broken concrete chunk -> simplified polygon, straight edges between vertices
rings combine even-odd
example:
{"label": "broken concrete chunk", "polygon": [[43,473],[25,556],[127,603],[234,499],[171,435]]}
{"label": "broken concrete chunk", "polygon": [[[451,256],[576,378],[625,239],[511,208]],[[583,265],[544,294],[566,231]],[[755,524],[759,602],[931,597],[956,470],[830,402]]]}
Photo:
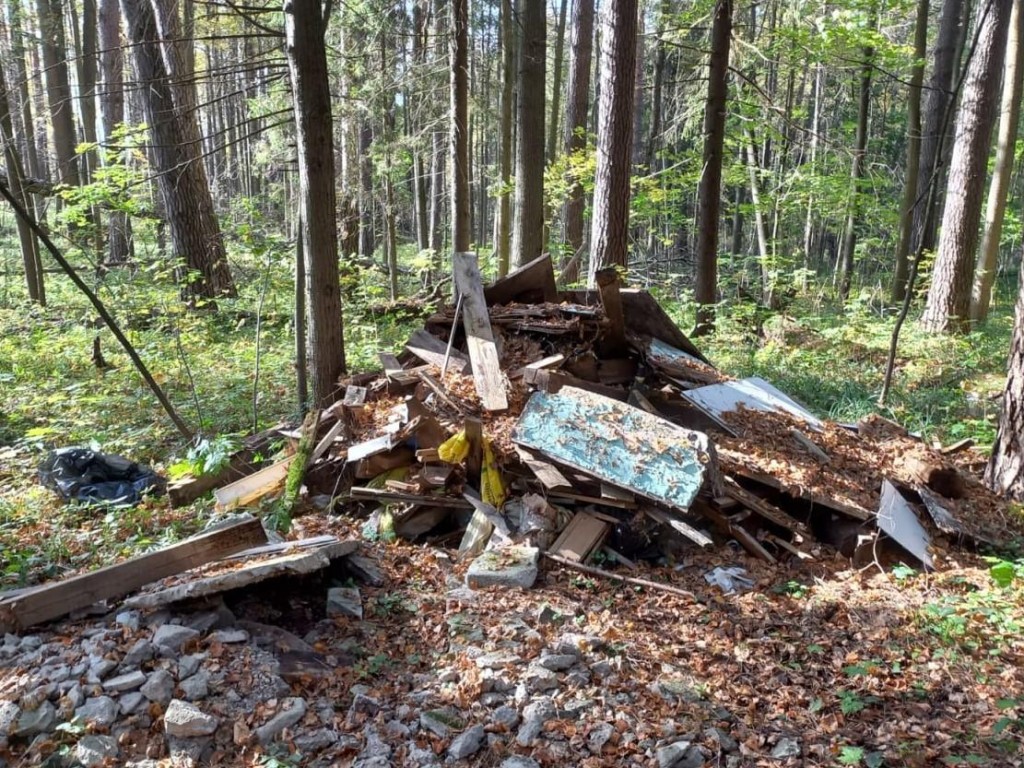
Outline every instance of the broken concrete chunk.
{"label": "broken concrete chunk", "polygon": [[119,749],[116,739],[111,736],[101,735],[88,735],[82,737],[76,745],[74,753],[76,761],[87,768],[94,768],[111,764],[119,756]]}
{"label": "broken concrete chunk", "polygon": [[301,720],[305,715],[307,707],[305,700],[299,697],[290,697],[283,702],[281,710],[265,724],[256,729],[255,734],[260,744],[265,746],[275,740],[285,729],[293,726]]}
{"label": "broken concrete chunk", "polygon": [[164,722],[165,732],[170,736],[180,738],[191,738],[212,735],[220,724],[218,719],[204,712],[194,705],[177,699],[172,699],[167,708],[164,715]]}
{"label": "broken concrete chunk", "polygon": [[362,621],[363,613],[360,590],[356,588],[335,587],[328,590],[327,597],[327,616],[347,616]]}
{"label": "broken concrete chunk", "polygon": [[460,760],[468,758],[480,750],[485,740],[486,736],[484,726],[477,724],[462,733],[453,740],[448,749],[448,753],[449,757],[455,760]]}
{"label": "broken concrete chunk", "polygon": [[153,644],[167,655],[177,655],[188,642],[195,640],[199,637],[200,632],[191,628],[173,624],[164,624],[159,627],[153,637]]}
{"label": "broken concrete chunk", "polygon": [[535,583],[538,573],[539,550],[534,547],[512,546],[496,550],[486,551],[474,560],[467,571],[466,582],[471,589],[478,589],[494,586],[529,589]]}

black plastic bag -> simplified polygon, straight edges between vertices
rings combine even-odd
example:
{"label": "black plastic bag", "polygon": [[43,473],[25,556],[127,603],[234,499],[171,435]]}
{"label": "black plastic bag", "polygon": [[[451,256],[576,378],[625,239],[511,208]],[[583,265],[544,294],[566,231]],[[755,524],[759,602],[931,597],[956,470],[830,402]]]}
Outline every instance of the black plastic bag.
{"label": "black plastic bag", "polygon": [[55,450],[48,454],[39,468],[39,479],[44,486],[55,491],[65,499],[105,505],[136,505],[147,491],[158,496],[165,490],[165,480],[148,466],[139,464],[120,456],[103,454],[84,447],[68,447]]}

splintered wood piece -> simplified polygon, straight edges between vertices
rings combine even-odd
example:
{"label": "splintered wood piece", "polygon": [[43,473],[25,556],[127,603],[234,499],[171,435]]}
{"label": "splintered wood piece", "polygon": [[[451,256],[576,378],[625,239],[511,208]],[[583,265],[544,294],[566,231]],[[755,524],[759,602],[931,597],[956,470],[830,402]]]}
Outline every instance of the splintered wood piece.
{"label": "splintered wood piece", "polygon": [[447,395],[444,389],[434,378],[424,371],[420,371],[418,374],[419,379],[433,391],[436,396],[457,413],[464,413],[464,409]]}
{"label": "splintered wood piece", "polygon": [[432,464],[423,467],[417,475],[428,487],[444,487],[452,473],[453,469],[451,465],[442,465]]}
{"label": "splintered wood piece", "polygon": [[473,253],[453,253],[453,270],[456,286],[463,296],[463,320],[470,360],[472,361],[474,382],[484,408],[489,411],[502,411],[509,408],[496,345],[490,324],[476,257]]}
{"label": "splintered wood piece", "polygon": [[248,504],[277,489],[284,483],[290,467],[294,460],[294,456],[290,456],[255,473],[214,491],[216,509],[223,510]]}
{"label": "splintered wood piece", "polygon": [[338,419],[331,427],[316,446],[310,456],[309,460],[309,464],[313,464],[323,456],[334,442],[346,429],[346,425],[344,421]]}
{"label": "splintered wood piece", "polygon": [[531,471],[539,482],[548,490],[571,490],[573,486],[567,478],[553,465],[541,459],[534,453],[520,446],[516,446],[517,453],[522,461]]}
{"label": "splintered wood piece", "polygon": [[635,509],[639,506],[635,500],[631,501],[606,497],[592,496],[569,491],[553,490],[548,495],[550,499],[575,504],[599,504],[608,507],[624,509]]}
{"label": "splintered wood piece", "polygon": [[762,546],[753,535],[739,524],[731,521],[712,506],[700,500],[696,505],[696,511],[714,523],[717,528],[725,535],[731,536],[738,542],[751,554],[770,563],[776,563],[777,559]]}
{"label": "splintered wood piece", "polygon": [[389,434],[384,434],[350,447],[347,454],[347,459],[349,463],[355,462],[367,458],[376,454],[387,452],[393,447],[395,441],[393,435]]}
{"label": "splintered wood piece", "polygon": [[435,462],[439,460],[439,454],[437,448],[432,448],[430,449],[420,449],[415,452],[416,459],[421,463]]}
{"label": "splintered wood piece", "polygon": [[600,546],[610,530],[609,523],[596,518],[584,511],[576,513],[570,522],[549,549],[553,554],[574,562],[583,562],[596,549]]}
{"label": "splintered wood piece", "polygon": [[353,409],[362,407],[365,405],[368,392],[367,388],[362,386],[349,385],[346,389],[344,398],[341,403],[344,407]]}
{"label": "splintered wood piece", "polygon": [[257,455],[266,451],[279,431],[279,425],[244,439],[241,449],[233,454],[227,466],[214,473],[204,474],[198,477],[184,479],[171,484],[167,492],[171,507],[178,507],[188,505],[209,491],[252,474],[259,469],[262,462],[254,461]]}
{"label": "splintered wood piece", "polygon": [[438,448],[449,436],[447,431],[427,408],[416,398],[411,396],[406,399],[404,404],[406,421],[411,422],[418,419],[418,426],[415,431],[416,442],[420,449]]}
{"label": "splintered wood piece", "polygon": [[604,348],[610,353],[614,354],[624,351],[626,347],[625,332],[625,322],[620,291],[620,281],[617,269],[612,266],[598,271],[595,276],[601,298],[602,306],[609,324],[606,332]]}
{"label": "splintered wood piece", "polygon": [[733,478],[727,477],[724,480],[724,491],[728,499],[741,504],[763,518],[779,526],[810,539],[814,536],[805,524],[787,514],[782,510],[739,485]]}
{"label": "splintered wood piece", "polygon": [[431,506],[461,509],[473,508],[472,504],[464,499],[445,496],[409,494],[356,486],[351,489],[350,495],[355,500],[371,500],[386,504],[413,504],[423,506]]}
{"label": "splintered wood piece", "polygon": [[557,462],[582,472],[591,477],[685,512],[704,483],[710,458],[708,437],[702,433],[686,430],[631,406],[578,388],[564,387],[557,395],[538,391],[530,397],[513,434],[513,442],[528,447]]}
{"label": "splintered wood piece", "polygon": [[713,540],[703,532],[676,518],[669,515],[661,509],[650,507],[645,507],[642,512],[656,522],[667,525],[680,534],[688,538],[695,543],[702,547],[712,546]]}
{"label": "splintered wood piece", "polygon": [[263,527],[259,519],[249,518],[220,529],[194,537],[178,544],[85,574],[22,592],[12,598],[0,600],[0,631],[20,631],[37,624],[57,618],[100,601],[118,598],[147,584],[267,542]]}
{"label": "splintered wood piece", "polygon": [[562,372],[525,368],[523,372],[524,381],[540,390],[553,394],[558,392],[564,387],[573,387],[617,400],[622,401],[626,399],[627,395],[626,391],[622,389],[584,380]]}
{"label": "splintered wood piece", "polygon": [[[407,350],[425,363],[436,366],[439,370],[443,367],[446,354],[448,351],[446,343],[424,329],[419,329],[414,332],[405,345]],[[449,356],[448,369],[463,373],[469,372],[470,360],[458,350],[452,349]]]}
{"label": "splintered wood piece", "polygon": [[509,379],[515,379],[523,377],[525,370],[535,370],[556,367],[566,360],[564,354],[555,354],[541,359],[516,370],[509,374]]}
{"label": "splintered wood piece", "polygon": [[940,451],[943,455],[952,455],[968,449],[975,445],[975,440],[972,438],[964,438],[950,445],[941,448]]}
{"label": "splintered wood piece", "polygon": [[394,354],[385,352],[380,352],[378,356],[383,366],[385,374],[389,376],[403,371],[403,367]]}
{"label": "splintered wood piece", "polygon": [[557,303],[558,295],[553,267],[550,254],[544,254],[510,273],[484,290],[487,305],[492,306],[509,303],[516,301],[526,304],[547,303]]}
{"label": "splintered wood piece", "polygon": [[666,584],[633,577],[628,577],[612,572],[568,560],[551,553],[545,552],[544,556],[551,561],[563,566],[583,573],[613,580],[628,584],[687,598],[695,602],[706,603],[707,601],[698,597],[694,593]]}

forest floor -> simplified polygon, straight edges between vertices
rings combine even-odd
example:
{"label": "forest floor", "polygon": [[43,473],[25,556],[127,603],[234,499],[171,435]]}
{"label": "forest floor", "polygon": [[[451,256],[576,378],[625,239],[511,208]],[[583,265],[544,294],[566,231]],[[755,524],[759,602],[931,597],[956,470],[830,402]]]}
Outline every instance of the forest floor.
{"label": "forest floor", "polygon": [[[467,596],[450,552],[406,543],[365,543],[386,576],[383,587],[363,586],[365,619],[340,622],[321,642],[346,644],[351,659],[291,695],[305,699],[332,703],[341,761],[372,758],[366,750],[380,742],[381,764],[405,765],[448,755],[459,727],[442,736],[421,725],[425,706],[453,708],[461,727],[484,725],[486,748],[470,754],[466,764],[495,765],[516,754],[546,765],[711,765],[1011,766],[1024,764],[1024,593],[1020,541],[1011,541],[998,558],[1015,575],[1006,586],[995,581],[991,561],[971,552],[951,551],[936,574],[871,566],[858,570],[823,547],[815,561],[766,566],[730,549],[694,553],[641,574],[692,591],[700,601],[621,586],[548,567],[534,589]],[[208,500],[174,511],[159,499],[109,514],[63,505],[35,482],[35,469],[49,447],[92,443],[168,471],[189,457],[121,355],[104,336],[104,353],[118,367],[101,375],[88,358],[96,331],[86,307],[70,298],[53,310],[30,310],[14,301],[0,309],[0,587],[16,587],[97,567],[196,533],[213,518]],[[262,316],[259,379],[255,387],[254,294],[215,317],[177,313],[172,295],[154,313],[151,300],[112,287],[132,336],[190,420],[205,424],[206,455],[230,449],[223,436],[251,432],[254,391],[261,427],[289,414],[291,371],[286,306],[267,301]],[[741,306],[724,313],[721,333],[703,347],[720,368],[735,375],[760,374],[830,419],[853,420],[874,410],[892,318],[863,305],[838,316],[808,304],[763,322]],[[900,353],[895,394],[885,415],[942,442],[973,436],[982,447],[991,442],[1009,339],[1009,310],[1006,301],[988,327],[963,339],[931,338],[910,326]],[[353,368],[368,367],[378,351],[402,344],[416,318],[353,311],[347,325]],[[312,757],[233,749],[217,753],[226,765],[313,765]],[[744,567],[755,582],[753,589],[729,596],[704,582],[704,572],[718,565]],[[534,683],[539,659],[564,650],[567,642],[583,649],[570,671],[557,670],[553,687]],[[354,520],[300,517],[292,534],[358,536]],[[119,630],[110,617],[54,625],[38,633],[49,645],[89,627]],[[528,714],[536,715],[547,698],[553,709],[526,747],[517,738]],[[377,713],[353,712],[352,686],[377,703]],[[507,656],[496,673],[475,660],[499,651]],[[56,743],[67,752],[83,734],[65,730]],[[10,668],[0,671],[0,692],[11,683]],[[146,751],[144,739],[123,754]]]}

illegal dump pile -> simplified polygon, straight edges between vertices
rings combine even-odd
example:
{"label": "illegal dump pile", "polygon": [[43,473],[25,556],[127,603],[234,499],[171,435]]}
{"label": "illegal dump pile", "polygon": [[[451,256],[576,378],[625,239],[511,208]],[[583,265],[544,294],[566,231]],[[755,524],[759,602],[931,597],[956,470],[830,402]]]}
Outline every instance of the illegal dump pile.
{"label": "illegal dump pile", "polygon": [[[544,256],[485,289],[473,256],[455,254],[455,275],[459,303],[429,318],[398,356],[382,353],[383,372],[356,375],[341,381],[345,398],[304,427],[307,449],[215,490],[220,507],[245,506],[280,489],[293,463],[301,460],[308,501],[318,507],[366,517],[369,535],[396,535],[459,548],[462,558],[478,557],[467,576],[472,587],[496,583],[531,585],[541,552],[564,564],[581,563],[596,552],[630,570],[637,560],[732,539],[759,559],[810,558],[826,543],[858,561],[891,558],[934,568],[943,542],[974,544],[998,542],[1004,529],[1002,504],[973,477],[959,472],[949,455],[963,447],[935,450],[879,416],[851,426],[825,422],[761,378],[735,380],[715,369],[646,291],[621,289],[615,271],[601,272],[598,291],[557,292],[550,260]],[[172,500],[182,503],[244,469],[262,434],[224,475],[171,489]]]}

